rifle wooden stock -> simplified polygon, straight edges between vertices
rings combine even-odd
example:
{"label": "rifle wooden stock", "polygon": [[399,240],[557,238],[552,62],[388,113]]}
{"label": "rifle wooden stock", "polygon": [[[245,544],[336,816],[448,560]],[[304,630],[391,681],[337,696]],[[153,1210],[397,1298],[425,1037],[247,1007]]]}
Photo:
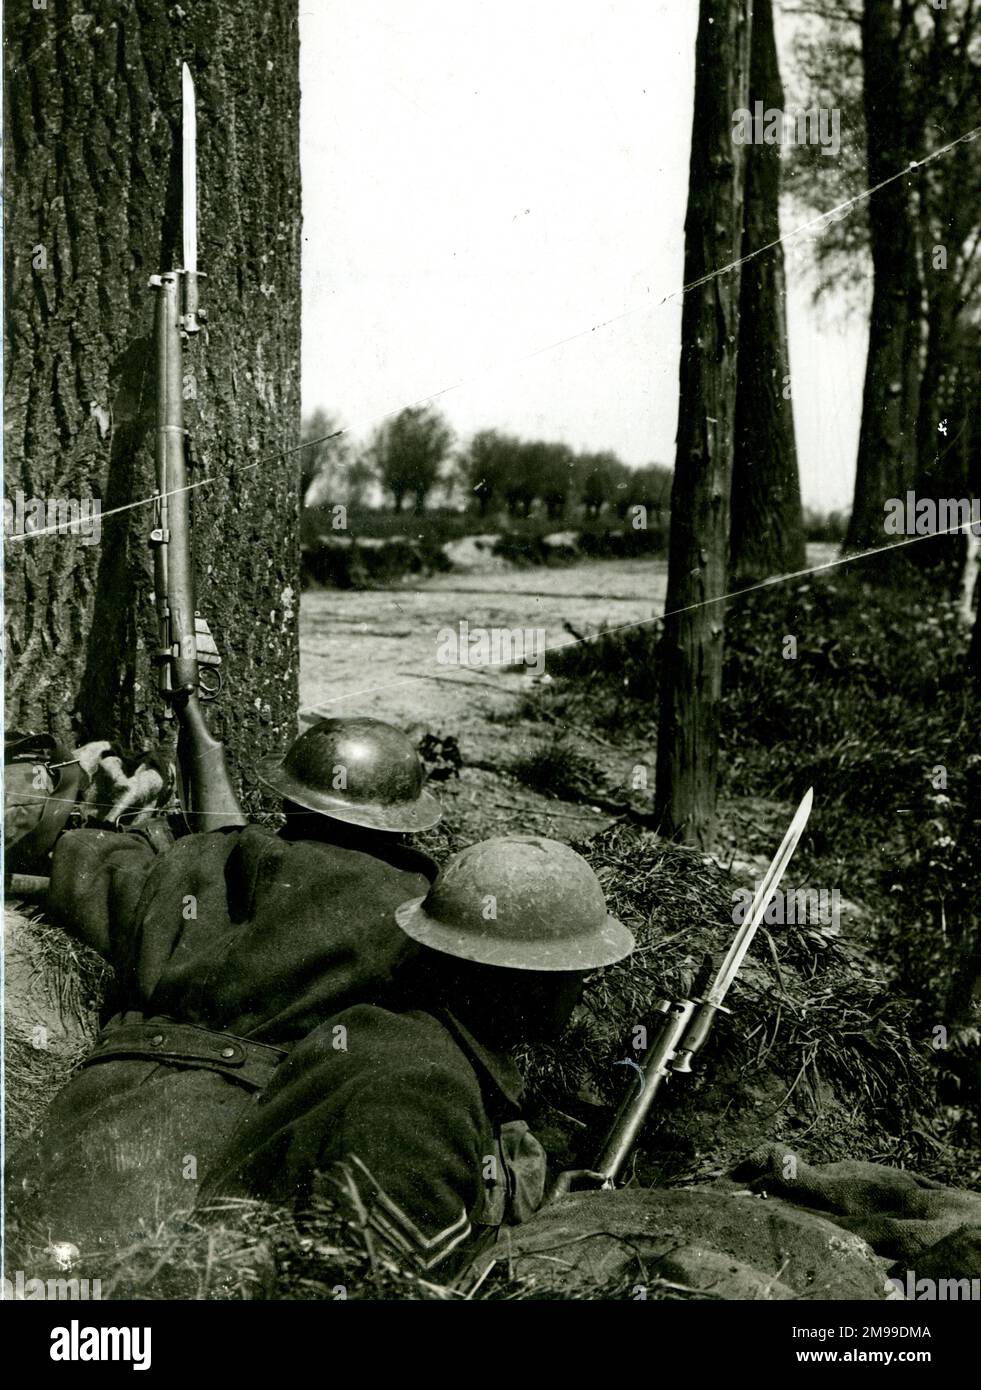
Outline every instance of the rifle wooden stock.
{"label": "rifle wooden stock", "polygon": [[175,701],[180,727],[178,742],[178,760],[185,788],[185,812],[193,829],[205,831],[246,824],[246,819],[241,811],[231,780],[223,744],[210,733],[197,694]]}
{"label": "rifle wooden stock", "polygon": [[200,621],[195,608],[189,500],[182,401],[183,373],[182,326],[196,331],[196,276],[191,317],[181,321],[179,275],[172,271],[150,281],[157,291],[155,318],[157,376],[156,468],[158,499],[151,543],[154,548],[154,568],[159,637],[160,690],[174,710],[180,725],[177,754],[183,788],[184,812],[191,830],[211,830],[246,824],[228,770],[222,744],[210,733],[201,706],[197,635]]}

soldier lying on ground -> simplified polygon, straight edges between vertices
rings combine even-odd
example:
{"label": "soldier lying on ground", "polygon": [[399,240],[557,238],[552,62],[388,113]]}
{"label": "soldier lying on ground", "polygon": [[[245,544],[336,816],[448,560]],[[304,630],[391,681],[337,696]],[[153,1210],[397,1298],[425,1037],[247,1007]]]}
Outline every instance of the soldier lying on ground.
{"label": "soldier lying on ground", "polygon": [[432,860],[403,844],[404,833],[429,828],[440,818],[438,803],[423,788],[423,769],[409,739],[394,727],[369,719],[323,720],[298,738],[282,760],[272,759],[260,766],[260,778],[283,798],[287,824],[278,833],[256,824],[167,840],[160,855],[155,834],[84,830],[63,834],[54,851],[49,910],[66,929],[109,957],[116,968],[126,1007],[164,1015],[277,1043],[302,1036],[333,1009],[374,996],[411,952],[393,917],[396,908],[409,894],[424,892],[438,871]]}
{"label": "soldier lying on ground", "polygon": [[519,1116],[522,1083],[508,1053],[517,1042],[556,1040],[579,1001],[586,975],[627,955],[634,945],[632,934],[608,913],[600,884],[586,861],[560,842],[530,836],[493,839],[470,847],[451,859],[426,897],[406,902],[396,915],[404,931],[425,949],[404,973],[399,1010],[360,1005],[337,1014],[299,1043],[249,1112],[205,1186],[209,1193],[272,1197],[304,1206],[319,1191],[331,1195],[355,1189],[354,1205],[384,1244],[406,1264],[445,1275],[466,1258],[480,1235],[525,1220],[541,1205],[545,1187],[545,1154]]}
{"label": "soldier lying on ground", "polygon": [[425,893],[438,871],[432,860],[401,843],[405,832],[429,828],[439,817],[438,803],[423,789],[423,768],[409,739],[375,719],[323,720],[297,739],[284,758],[263,765],[262,778],[285,799],[286,825],[279,834],[256,825],[189,836],[173,844],[156,833],[84,829],[63,834],[54,851],[49,904],[63,927],[103,953],[115,967],[114,1013],[90,1058],[54,1103],[28,1148],[23,1210],[31,1213],[30,1193],[41,1196],[44,1219],[75,1245],[115,1239],[118,1231],[188,1206],[197,1176],[237,1122],[240,1109],[269,1078],[283,1051],[340,1008],[381,999],[395,972],[417,949],[395,923],[394,911],[406,898]]}

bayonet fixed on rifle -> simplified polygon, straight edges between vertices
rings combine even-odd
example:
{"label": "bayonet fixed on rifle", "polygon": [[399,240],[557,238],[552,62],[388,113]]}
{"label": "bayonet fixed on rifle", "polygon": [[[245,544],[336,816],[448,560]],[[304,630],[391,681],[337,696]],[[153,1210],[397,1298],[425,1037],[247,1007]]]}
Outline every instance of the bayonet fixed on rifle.
{"label": "bayonet fixed on rifle", "polygon": [[724,1001],[803,832],[812,808],[813,790],[808,789],[718,971],[700,997],[658,1001],[655,1007],[662,1022],[639,1067],[642,1074],[624,1099],[592,1170],[606,1189],[614,1188],[660,1089],[671,1072],[691,1073],[693,1059],[704,1045],[718,1011],[724,1008]]}
{"label": "bayonet fixed on rifle", "polygon": [[196,148],[196,118],[193,80],[186,64],[182,66],[182,202],[183,268],[151,276],[150,285],[156,291],[155,318],[156,372],[156,490],[151,537],[159,642],[156,654],[161,692],[179,725],[177,756],[184,813],[191,830],[210,830],[245,824],[227,767],[223,746],[209,731],[200,702],[216,697],[221,687],[220,658],[206,621],[196,611],[192,554],[186,434],[183,421],[184,345],[198,333],[205,316],[198,306]]}

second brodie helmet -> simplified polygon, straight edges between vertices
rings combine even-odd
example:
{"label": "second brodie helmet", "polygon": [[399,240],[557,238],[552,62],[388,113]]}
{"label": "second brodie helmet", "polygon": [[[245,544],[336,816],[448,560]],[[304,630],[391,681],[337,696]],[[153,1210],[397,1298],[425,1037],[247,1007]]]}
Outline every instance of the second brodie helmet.
{"label": "second brodie helmet", "polygon": [[425,897],[411,900],[396,909],[396,920],[404,932],[422,945],[462,959],[489,965],[538,971],[587,971],[614,963],[631,953],[635,943],[631,932],[608,912],[601,884],[587,861],[563,843],[536,836],[516,836],[490,839],[471,846],[450,858]]}

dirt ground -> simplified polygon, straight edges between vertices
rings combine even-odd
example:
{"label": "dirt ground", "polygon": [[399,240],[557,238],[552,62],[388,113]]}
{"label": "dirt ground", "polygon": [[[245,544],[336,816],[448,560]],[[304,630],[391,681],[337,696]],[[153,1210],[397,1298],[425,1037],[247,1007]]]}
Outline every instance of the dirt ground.
{"label": "dirt ground", "polygon": [[563,568],[463,570],[390,589],[359,591],[307,591],[301,603],[301,722],[331,715],[366,714],[408,726],[420,721],[449,730],[465,729],[477,756],[484,756],[500,735],[486,730],[488,707],[500,719],[517,695],[528,689],[537,677],[441,663],[437,655],[437,635],[443,628],[458,632],[461,620],[470,627],[541,629],[548,649],[574,640],[568,628],[588,634],[604,626],[649,620],[662,610],[667,580],[666,562],[658,561],[596,561]]}

